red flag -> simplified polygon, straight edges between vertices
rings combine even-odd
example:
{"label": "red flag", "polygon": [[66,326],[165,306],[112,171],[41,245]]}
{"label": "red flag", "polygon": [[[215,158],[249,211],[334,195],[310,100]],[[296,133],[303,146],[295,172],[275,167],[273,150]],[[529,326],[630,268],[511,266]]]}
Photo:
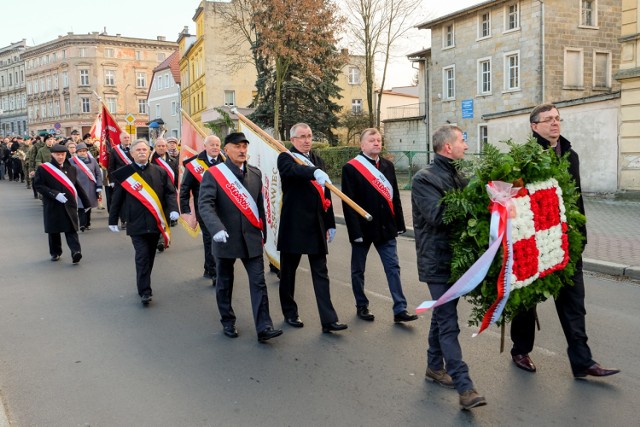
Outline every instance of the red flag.
{"label": "red flag", "polygon": [[94,122],[89,132],[89,133],[94,141],[98,141],[101,139],[102,129],[102,112],[98,113]]}
{"label": "red flag", "polygon": [[100,159],[99,163],[105,168],[108,168],[109,155],[111,148],[120,143],[120,135],[122,132],[115,120],[111,115],[105,104],[102,105],[102,113],[100,145]]}
{"label": "red flag", "polygon": [[[198,132],[185,116],[183,111],[181,131],[181,146],[179,156],[179,181],[181,184],[184,168],[183,161],[196,155],[204,149],[203,139]],[[195,213],[193,197],[190,197],[190,204],[191,214],[185,214],[181,215],[180,222],[189,234],[193,237],[197,236],[199,229]]]}

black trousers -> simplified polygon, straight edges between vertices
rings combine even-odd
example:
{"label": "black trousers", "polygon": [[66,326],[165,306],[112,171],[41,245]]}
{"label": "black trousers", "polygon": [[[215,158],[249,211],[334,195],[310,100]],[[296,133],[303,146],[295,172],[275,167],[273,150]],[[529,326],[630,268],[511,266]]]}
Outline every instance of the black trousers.
{"label": "black trousers", "polygon": [[82,227],[86,227],[90,226],[91,222],[91,211],[93,210],[89,209],[86,213],[84,208],[80,208],[78,209],[79,221],[79,225]]}
{"label": "black trousers", "polygon": [[147,233],[149,234],[130,235],[135,253],[136,277],[136,282],[139,296],[149,293],[152,296],[151,282],[150,278],[154,263],[158,241],[160,237],[160,233]]}
{"label": "black trousers", "polygon": [[[330,284],[327,266],[326,254],[308,254],[313,286],[321,322],[323,324],[333,323],[338,321],[337,315],[331,301],[330,292]],[[285,319],[298,317],[298,308],[294,299],[295,287],[295,275],[302,255],[281,252],[280,257],[280,265],[281,269],[279,293],[282,310]]]}
{"label": "black trousers", "polygon": [[[61,233],[48,233],[49,248],[51,256],[59,256],[62,254],[62,250]],[[81,248],[77,232],[73,231],[74,232],[64,232],[65,236],[68,247],[72,254],[77,252],[81,252]]]}
{"label": "black trousers", "polygon": [[201,229],[204,249],[204,270],[210,274],[215,280],[216,276],[216,261],[213,255],[212,248],[212,236],[205,224],[199,217],[197,219]]}
{"label": "black trousers", "polygon": [[[568,345],[567,351],[572,370],[574,374],[591,366],[596,362],[592,358],[591,351],[587,343],[586,324],[585,320],[586,312],[584,301],[585,297],[585,291],[583,273],[583,263],[581,258],[576,265],[576,272],[572,278],[573,286],[567,285],[563,287],[555,301],[556,310]],[[511,325],[511,338],[513,342],[511,355],[526,354],[533,350],[535,335],[535,322],[536,312],[534,308],[514,316]]]}
{"label": "black trousers", "polygon": [[[256,331],[260,332],[267,328],[273,326],[269,311],[269,307],[267,289],[264,276],[264,268],[263,255],[257,257],[241,259],[247,273],[249,282],[249,288],[253,314]],[[217,304],[221,317],[221,323],[225,326],[235,325],[236,317],[231,303],[234,283],[234,270],[235,258],[216,258],[218,274],[216,288],[216,296]]]}

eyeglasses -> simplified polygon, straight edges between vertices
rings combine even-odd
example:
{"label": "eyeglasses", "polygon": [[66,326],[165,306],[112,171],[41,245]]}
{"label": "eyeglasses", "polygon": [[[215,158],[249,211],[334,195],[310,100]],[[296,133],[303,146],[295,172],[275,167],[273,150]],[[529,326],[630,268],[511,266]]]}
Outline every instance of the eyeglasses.
{"label": "eyeglasses", "polygon": [[559,123],[563,121],[564,120],[559,117],[561,116],[557,116],[555,117],[547,117],[541,120],[533,122],[537,124],[540,123],[542,123],[549,124],[553,122],[557,122]]}

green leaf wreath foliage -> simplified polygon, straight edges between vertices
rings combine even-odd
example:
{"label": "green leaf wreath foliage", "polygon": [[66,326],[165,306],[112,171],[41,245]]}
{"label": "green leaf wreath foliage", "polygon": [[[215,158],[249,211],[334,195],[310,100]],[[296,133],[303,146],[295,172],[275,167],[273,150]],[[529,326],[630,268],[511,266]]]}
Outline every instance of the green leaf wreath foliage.
{"label": "green leaf wreath foliage", "polygon": [[[491,144],[486,144],[483,154],[472,160],[461,160],[456,163],[470,179],[469,183],[464,189],[447,192],[442,201],[445,205],[443,221],[451,227],[453,253],[451,282],[458,280],[489,247],[490,214],[489,207],[491,203],[485,185],[491,181],[502,181],[510,183],[522,179],[524,185],[555,178],[562,190],[568,229],[569,261],[565,268],[549,274],[524,287],[512,291],[498,324],[507,323],[516,313],[530,308],[552,296],[556,297],[562,286],[572,286],[571,277],[575,271],[576,263],[583,251],[583,233],[579,230],[585,225],[585,218],[578,209],[577,202],[580,196],[569,170],[568,154],[560,158],[551,150],[544,150],[533,138],[523,144],[506,141],[510,151],[504,153]],[[469,325],[479,325],[485,313],[497,297],[497,282],[502,263],[502,253],[500,249],[485,278],[476,289],[465,297],[473,306]]]}

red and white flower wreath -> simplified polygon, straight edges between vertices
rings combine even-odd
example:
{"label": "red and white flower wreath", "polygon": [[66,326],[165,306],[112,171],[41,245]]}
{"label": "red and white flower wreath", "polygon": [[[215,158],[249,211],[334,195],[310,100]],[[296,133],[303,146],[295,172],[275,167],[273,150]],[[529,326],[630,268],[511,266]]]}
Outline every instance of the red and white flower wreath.
{"label": "red and white flower wreath", "polygon": [[563,269],[569,261],[569,252],[567,230],[567,221],[561,188],[555,178],[551,178],[545,181],[528,184],[512,200],[517,214],[512,220],[513,262],[511,281],[511,290],[522,288],[543,277],[555,271]]}

